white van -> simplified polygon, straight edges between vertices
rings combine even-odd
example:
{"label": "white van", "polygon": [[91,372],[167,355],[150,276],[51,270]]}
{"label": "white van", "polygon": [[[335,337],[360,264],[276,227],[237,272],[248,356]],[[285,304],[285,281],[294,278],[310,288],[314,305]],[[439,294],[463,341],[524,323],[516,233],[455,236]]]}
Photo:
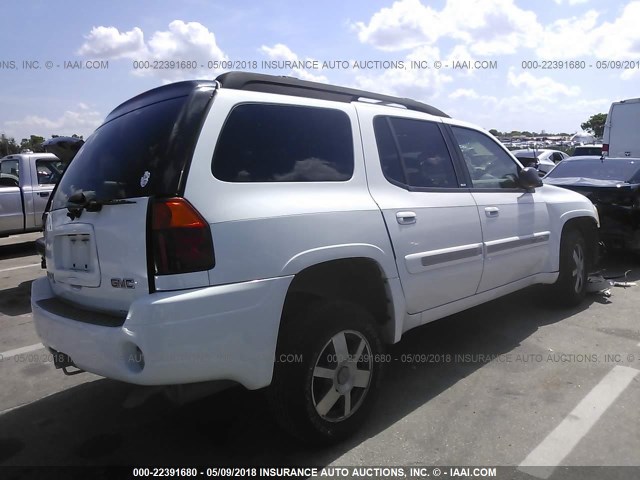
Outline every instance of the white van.
{"label": "white van", "polygon": [[635,98],[612,103],[605,124],[603,139],[603,155],[613,157],[636,157],[640,158],[640,98]]}

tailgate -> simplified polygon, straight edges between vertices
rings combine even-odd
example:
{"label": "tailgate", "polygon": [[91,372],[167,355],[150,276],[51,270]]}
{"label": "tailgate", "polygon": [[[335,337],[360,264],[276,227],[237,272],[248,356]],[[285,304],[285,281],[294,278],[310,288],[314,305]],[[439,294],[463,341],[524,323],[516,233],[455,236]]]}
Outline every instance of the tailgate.
{"label": "tailgate", "polygon": [[135,198],[131,203],[103,206],[100,212],[83,212],[79,218],[70,220],[66,209],[53,211],[48,216],[45,236],[47,273],[52,289],[57,296],[81,307],[118,314],[126,313],[132,301],[141,296],[150,293],[147,272],[146,236],[146,221],[148,198]]}
{"label": "tailgate", "polygon": [[188,168],[203,120],[211,103],[215,86],[212,82],[181,82],[148,91],[124,103],[111,112],[105,121],[87,140],[67,168],[55,191],[47,217],[45,233],[47,271],[52,290],[61,299],[85,309],[123,315],[134,300],[149,293],[149,259],[147,233],[149,200],[167,198],[182,194],[181,180]]}

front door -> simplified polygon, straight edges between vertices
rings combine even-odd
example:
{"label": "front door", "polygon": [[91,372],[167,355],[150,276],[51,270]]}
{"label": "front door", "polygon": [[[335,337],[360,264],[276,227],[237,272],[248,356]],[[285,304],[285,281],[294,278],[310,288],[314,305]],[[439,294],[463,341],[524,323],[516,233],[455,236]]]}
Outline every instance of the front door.
{"label": "front door", "polygon": [[485,260],[482,278],[478,289],[478,293],[502,286],[541,272],[549,253],[550,228],[547,207],[540,194],[533,191],[527,191],[519,186],[518,181],[519,165],[496,141],[479,131],[456,126],[450,126],[466,164],[472,184],[471,192],[476,204],[482,227]]}

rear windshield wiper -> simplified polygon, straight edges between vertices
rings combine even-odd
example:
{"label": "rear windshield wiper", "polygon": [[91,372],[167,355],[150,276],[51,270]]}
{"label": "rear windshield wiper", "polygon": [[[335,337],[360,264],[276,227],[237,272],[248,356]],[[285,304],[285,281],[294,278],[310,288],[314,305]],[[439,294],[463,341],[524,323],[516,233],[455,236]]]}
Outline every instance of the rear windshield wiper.
{"label": "rear windshield wiper", "polygon": [[135,201],[120,199],[110,199],[104,200],[88,199],[83,192],[79,192],[69,197],[67,204],[67,209],[68,211],[67,216],[72,220],[81,216],[83,210],[91,212],[97,212],[101,210],[104,205],[109,205],[132,204],[136,203]]}

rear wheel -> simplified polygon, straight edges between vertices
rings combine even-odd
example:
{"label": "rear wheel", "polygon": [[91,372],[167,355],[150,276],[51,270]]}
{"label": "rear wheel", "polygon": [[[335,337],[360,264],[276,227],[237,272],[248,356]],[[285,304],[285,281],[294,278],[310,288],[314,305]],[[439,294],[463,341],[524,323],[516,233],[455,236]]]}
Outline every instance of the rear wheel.
{"label": "rear wheel", "polygon": [[560,268],[558,280],[552,286],[552,290],[558,304],[569,307],[578,305],[585,297],[587,282],[587,253],[586,242],[580,231],[576,229],[572,229],[565,232],[562,237],[560,252]]}
{"label": "rear wheel", "polygon": [[280,337],[272,384],[269,389],[270,402],[278,421],[284,429],[298,438],[315,443],[328,443],[342,439],[356,431],[368,415],[376,395],[380,372],[379,356],[382,352],[382,344],[371,315],[356,305],[340,302],[322,302],[307,313],[302,313],[289,320]]}

